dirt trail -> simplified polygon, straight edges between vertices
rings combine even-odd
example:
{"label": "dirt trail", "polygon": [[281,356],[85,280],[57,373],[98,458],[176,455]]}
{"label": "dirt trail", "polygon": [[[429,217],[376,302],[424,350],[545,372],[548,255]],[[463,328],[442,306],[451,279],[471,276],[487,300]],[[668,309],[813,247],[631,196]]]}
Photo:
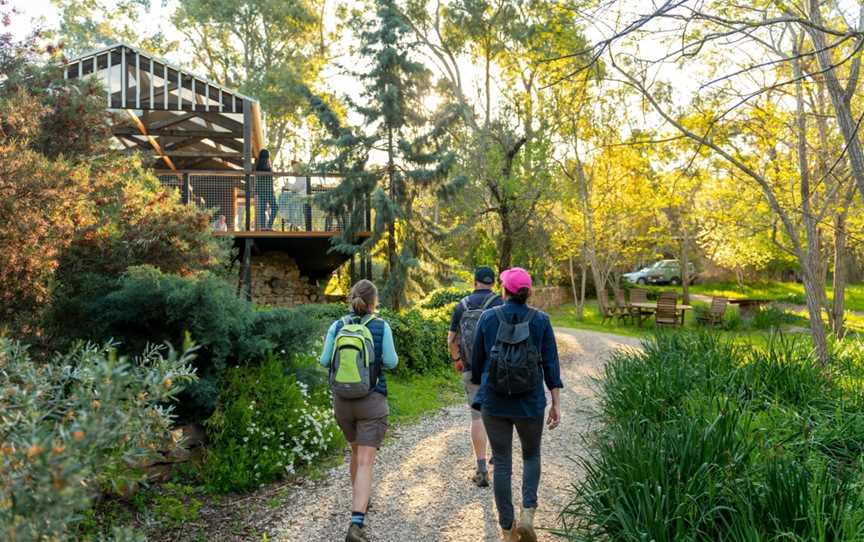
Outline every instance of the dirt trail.
{"label": "dirt trail", "polygon": [[[475,488],[469,480],[474,468],[467,431],[469,416],[467,407],[457,406],[444,409],[416,424],[391,430],[391,437],[381,450],[375,472],[376,486],[367,522],[370,538],[375,541],[404,542],[457,542],[498,541],[499,537],[491,488]],[[562,375],[565,385],[562,395],[562,426],[543,437],[543,472],[536,525],[548,527],[556,526],[557,514],[568,501],[568,491],[580,475],[572,459],[582,452],[581,435],[590,428],[593,397],[591,377],[595,376],[610,352],[619,347],[638,345],[637,339],[579,330],[556,329],[562,363]],[[346,466],[331,470],[323,479],[293,491],[285,506],[273,511],[278,518],[270,540],[316,542],[335,542],[343,540],[349,520],[350,484]],[[514,495],[520,495],[521,462],[514,458]],[[552,535],[540,532],[540,541],[557,540]],[[513,457],[519,458],[518,442]]]}

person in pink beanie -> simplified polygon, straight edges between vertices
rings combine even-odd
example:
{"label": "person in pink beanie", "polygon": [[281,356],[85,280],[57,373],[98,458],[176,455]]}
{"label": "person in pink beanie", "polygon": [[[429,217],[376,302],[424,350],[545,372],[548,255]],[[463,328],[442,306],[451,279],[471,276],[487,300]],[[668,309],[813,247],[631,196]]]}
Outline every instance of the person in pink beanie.
{"label": "person in pink beanie", "polygon": [[[554,332],[548,315],[527,305],[532,289],[532,278],[524,268],[514,267],[501,273],[500,278],[504,293],[505,305],[485,311],[478,322],[471,362],[472,382],[480,385],[473,407],[480,410],[495,460],[493,490],[504,541],[537,542],[533,524],[541,473],[541,445],[547,401],[544,386],[550,391],[551,405],[545,426],[552,430],[561,423],[560,391],[563,386]],[[514,427],[521,443],[523,466],[522,495],[522,514],[516,522],[512,500],[512,452]]]}

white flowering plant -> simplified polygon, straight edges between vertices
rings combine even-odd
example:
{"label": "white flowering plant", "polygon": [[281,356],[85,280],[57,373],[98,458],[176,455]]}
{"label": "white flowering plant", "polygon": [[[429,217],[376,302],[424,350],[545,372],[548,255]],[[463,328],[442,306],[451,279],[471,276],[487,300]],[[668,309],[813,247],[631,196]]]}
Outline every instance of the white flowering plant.
{"label": "white flowering plant", "polygon": [[77,538],[76,529],[95,498],[105,490],[119,491],[144,477],[137,467],[149,459],[168,438],[172,417],[169,403],[183,387],[196,379],[191,364],[192,354],[182,355],[165,347],[150,347],[138,360],[119,357],[111,346],[78,345],[69,352],[47,360],[35,359],[23,345],[0,337],[0,540],[69,540]]}
{"label": "white flowering plant", "polygon": [[210,441],[204,471],[207,484],[216,492],[244,491],[295,473],[298,467],[312,464],[345,443],[331,413],[329,390],[324,387],[312,387],[297,378],[297,363],[304,364],[310,355],[294,355],[294,362],[290,363],[277,356],[270,356],[262,365],[232,368],[227,372],[223,386],[218,409],[206,424]]}

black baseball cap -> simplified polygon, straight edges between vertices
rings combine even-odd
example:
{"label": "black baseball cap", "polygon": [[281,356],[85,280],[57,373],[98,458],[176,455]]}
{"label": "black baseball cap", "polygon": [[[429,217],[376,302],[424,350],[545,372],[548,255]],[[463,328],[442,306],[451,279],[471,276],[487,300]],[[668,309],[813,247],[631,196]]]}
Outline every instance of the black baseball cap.
{"label": "black baseball cap", "polygon": [[495,283],[495,273],[490,267],[486,266],[481,266],[476,269],[474,275],[475,281],[482,283],[482,284],[491,285]]}

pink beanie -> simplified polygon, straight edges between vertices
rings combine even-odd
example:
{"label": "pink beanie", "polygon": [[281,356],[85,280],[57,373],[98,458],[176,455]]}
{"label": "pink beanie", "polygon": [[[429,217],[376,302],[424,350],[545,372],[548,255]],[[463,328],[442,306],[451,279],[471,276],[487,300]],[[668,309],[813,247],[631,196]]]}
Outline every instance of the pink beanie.
{"label": "pink beanie", "polygon": [[518,267],[514,267],[501,273],[500,278],[502,284],[506,290],[513,293],[518,293],[519,289],[526,288],[530,289],[532,286],[532,280],[529,273],[525,269]]}

